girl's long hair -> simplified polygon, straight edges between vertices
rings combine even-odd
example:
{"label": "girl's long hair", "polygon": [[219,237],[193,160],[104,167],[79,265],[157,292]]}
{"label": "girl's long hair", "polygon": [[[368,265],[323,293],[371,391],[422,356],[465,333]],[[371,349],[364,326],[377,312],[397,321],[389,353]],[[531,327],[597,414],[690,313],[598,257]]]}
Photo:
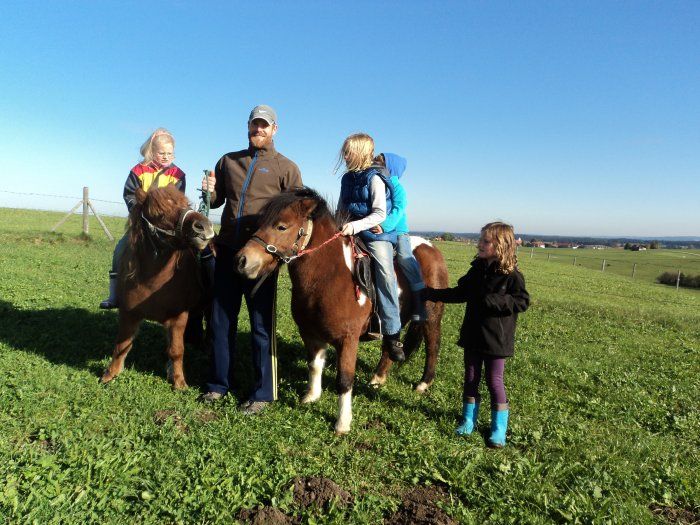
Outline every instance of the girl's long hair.
{"label": "girl's long hair", "polygon": [[336,170],[337,172],[344,163],[348,171],[361,171],[368,168],[373,164],[374,154],[374,141],[370,135],[363,133],[355,133],[346,138],[340,150]]}
{"label": "girl's long hair", "polygon": [[517,267],[516,244],[513,227],[507,223],[501,222],[492,222],[485,225],[481,230],[481,236],[487,235],[490,238],[495,250],[498,263],[498,272],[504,274],[511,274]]}
{"label": "girl's long hair", "polygon": [[161,127],[156,129],[143,144],[140,149],[140,153],[143,157],[141,163],[148,166],[153,160],[153,153],[158,144],[168,143],[175,147],[175,140],[172,134],[166,129]]}

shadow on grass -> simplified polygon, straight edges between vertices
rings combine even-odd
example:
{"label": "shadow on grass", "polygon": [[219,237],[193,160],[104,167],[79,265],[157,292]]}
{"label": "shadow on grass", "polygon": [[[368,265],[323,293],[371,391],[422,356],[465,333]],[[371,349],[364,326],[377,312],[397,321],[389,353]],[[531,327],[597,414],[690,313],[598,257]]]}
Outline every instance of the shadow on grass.
{"label": "shadow on grass", "polygon": [[[0,299],[0,341],[19,350],[40,355],[51,363],[89,371],[98,380],[112,354],[118,323],[117,312],[90,311],[78,308],[50,308],[39,310],[17,309],[9,302]],[[126,366],[142,373],[153,374],[166,380],[166,336],[164,328],[155,322],[143,321],[141,325],[133,347],[126,359]],[[278,338],[278,360],[279,376],[295,384],[307,378],[307,367],[299,364],[299,356],[305,355],[302,343]],[[237,338],[239,364],[234,373],[237,391],[246,394],[253,388],[253,369],[249,332],[239,332]],[[209,369],[209,358],[204,347],[187,344],[185,353],[184,364],[186,377],[189,385],[202,387],[206,381]]]}
{"label": "shadow on grass", "polygon": [[[98,380],[111,357],[118,324],[117,312],[92,311],[79,308],[50,308],[39,310],[16,309],[9,301],[0,300],[0,341],[18,350],[39,355],[51,363],[88,371]],[[154,375],[166,381],[166,336],[164,328],[156,323],[143,321],[133,347],[126,359],[126,367],[141,373]],[[297,407],[299,397],[306,391],[308,374],[305,358],[305,350],[300,340],[288,340],[278,336],[278,378],[288,385],[280,390],[280,402],[291,407]],[[361,396],[373,401],[384,401],[411,411],[417,408],[430,418],[445,416],[437,407],[417,406],[414,395],[393,395],[369,386],[368,381],[379,358],[379,351],[371,359],[358,359],[358,368],[354,388],[354,397]],[[250,333],[244,330],[237,335],[238,363],[233,375],[236,395],[241,400],[249,398],[254,383]],[[190,387],[203,389],[209,372],[209,357],[204,347],[187,344],[184,358],[185,375]],[[324,383],[324,390],[335,394],[335,350],[329,348],[327,364],[332,368],[333,381]],[[395,366],[389,380],[404,383],[407,389],[412,386],[408,380],[401,378]],[[334,423],[334,415],[327,417],[329,424]]]}

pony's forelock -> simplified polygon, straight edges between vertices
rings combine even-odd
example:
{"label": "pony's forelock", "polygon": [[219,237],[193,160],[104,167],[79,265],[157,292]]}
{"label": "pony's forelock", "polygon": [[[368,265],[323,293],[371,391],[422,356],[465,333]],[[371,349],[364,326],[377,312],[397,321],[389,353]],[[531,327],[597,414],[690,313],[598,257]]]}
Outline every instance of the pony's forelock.
{"label": "pony's forelock", "polygon": [[311,188],[305,187],[300,187],[285,191],[270,199],[260,212],[260,227],[268,227],[273,225],[278,219],[282,211],[289,207],[306,200],[310,200],[315,201],[316,205],[309,217],[312,221],[327,215],[331,216],[327,202],[321,195]]}

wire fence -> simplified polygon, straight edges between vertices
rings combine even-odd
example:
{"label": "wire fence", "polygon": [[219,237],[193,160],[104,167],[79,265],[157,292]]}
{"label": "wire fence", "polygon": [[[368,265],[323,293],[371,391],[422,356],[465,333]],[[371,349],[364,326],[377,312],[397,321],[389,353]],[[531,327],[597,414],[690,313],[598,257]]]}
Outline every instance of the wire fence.
{"label": "wire fence", "polygon": [[624,276],[634,280],[657,282],[663,277],[663,283],[673,285],[677,288],[683,287],[688,281],[688,277],[700,276],[700,251],[695,251],[679,249],[672,249],[636,251],[625,250],[621,248],[590,249],[586,248],[569,249],[521,247],[518,252],[519,260],[540,261],[553,264],[571,265]]}
{"label": "wire fence", "polygon": [[[533,261],[542,261],[553,264],[571,265],[624,276],[634,280],[657,282],[660,276],[666,272],[676,276],[674,284],[677,288],[683,287],[683,276],[700,277],[700,252],[680,249],[650,250],[634,252],[618,248],[608,247],[601,249],[581,248],[577,249],[565,248],[539,248],[522,246],[518,250],[519,260],[528,259]],[[0,189],[0,194],[20,196],[24,198],[19,206],[27,208],[34,204],[37,209],[46,209],[45,205],[40,206],[26,200],[27,196],[43,199],[44,204],[49,199],[80,200],[85,197],[34,192],[20,192]],[[109,205],[99,212],[112,217],[125,217],[125,203],[120,201],[90,197],[89,201]],[[216,224],[220,224],[221,213],[212,211],[208,217]],[[76,206],[69,213],[80,214]],[[54,205],[53,210],[62,211],[59,205]],[[197,199],[191,199],[195,204]]]}
{"label": "wire fence", "polygon": [[[51,194],[32,192],[20,192],[0,189],[0,194],[15,195],[25,197],[36,197],[42,199],[34,199],[34,202],[28,202],[24,199],[18,206],[12,203],[8,203],[7,207],[29,207],[33,204],[36,209],[47,209],[46,206],[47,199],[65,199],[74,201],[82,199],[82,196],[75,196]],[[105,199],[95,198],[91,196],[89,201],[110,205],[103,209],[101,214],[112,217],[126,217],[126,206],[124,200],[118,201]],[[221,216],[221,212],[210,211],[209,218],[215,223],[220,224]],[[64,211],[59,205],[51,206],[51,211]],[[193,202],[197,201],[188,196]]]}

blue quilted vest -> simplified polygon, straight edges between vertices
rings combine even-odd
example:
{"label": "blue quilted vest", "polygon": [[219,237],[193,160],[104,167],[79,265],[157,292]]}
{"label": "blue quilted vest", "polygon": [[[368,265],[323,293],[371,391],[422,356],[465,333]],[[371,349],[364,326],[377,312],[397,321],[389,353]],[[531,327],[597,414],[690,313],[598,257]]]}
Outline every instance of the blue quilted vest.
{"label": "blue quilted vest", "polygon": [[[341,180],[341,200],[345,208],[350,212],[352,220],[357,220],[365,217],[371,213],[370,182],[373,176],[378,176],[384,181],[386,188],[386,208],[388,213],[392,207],[393,186],[385,172],[381,168],[371,167],[364,170],[355,172],[351,171],[346,173]],[[395,231],[378,234],[371,233],[368,229],[358,234],[363,241],[388,241],[395,245],[397,241],[397,235]]]}

